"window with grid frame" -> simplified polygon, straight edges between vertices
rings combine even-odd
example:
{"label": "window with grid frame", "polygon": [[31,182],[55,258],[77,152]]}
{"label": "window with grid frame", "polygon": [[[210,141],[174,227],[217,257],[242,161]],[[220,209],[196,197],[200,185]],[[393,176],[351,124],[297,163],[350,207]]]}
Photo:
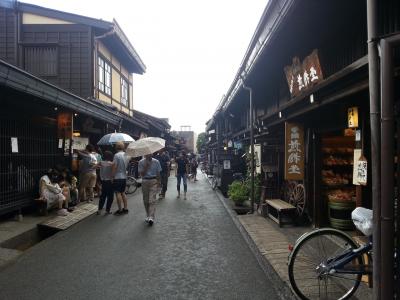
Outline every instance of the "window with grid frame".
{"label": "window with grid frame", "polygon": [[102,57],[98,57],[98,89],[108,95],[111,95],[111,67]]}
{"label": "window with grid frame", "polygon": [[125,80],[122,76],[121,79],[121,104],[127,107],[129,107],[129,99],[128,84],[127,80]]}
{"label": "window with grid frame", "polygon": [[23,54],[24,56],[24,69],[28,72],[40,76],[57,76],[58,64],[57,46],[25,46]]}

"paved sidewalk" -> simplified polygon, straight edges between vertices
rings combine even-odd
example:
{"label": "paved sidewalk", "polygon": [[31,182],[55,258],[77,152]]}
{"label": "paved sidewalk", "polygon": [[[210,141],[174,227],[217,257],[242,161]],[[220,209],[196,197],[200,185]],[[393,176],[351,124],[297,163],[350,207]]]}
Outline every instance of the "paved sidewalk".
{"label": "paved sidewalk", "polygon": [[[312,230],[312,226],[289,226],[279,227],[277,223],[270,219],[262,216],[257,212],[252,215],[238,215],[232,210],[233,204],[228,198],[225,198],[217,189],[216,193],[219,199],[229,211],[236,225],[242,233],[259,262],[263,267],[265,273],[271,278],[278,277],[283,283],[280,289],[280,297],[286,299],[298,299],[291,288],[288,276],[288,267],[289,245],[295,245],[296,240],[303,234]],[[366,284],[361,284],[352,299],[360,299],[367,300],[372,299],[372,290],[368,288]]]}
{"label": "paved sidewalk", "polygon": [[289,244],[294,244],[294,241],[290,241],[289,235],[285,235],[277,230],[277,224],[257,214],[255,215],[244,215],[238,216],[238,219],[257,246],[260,252],[271,265],[281,278],[289,285],[289,281],[287,268],[287,264],[289,252],[288,247]]}

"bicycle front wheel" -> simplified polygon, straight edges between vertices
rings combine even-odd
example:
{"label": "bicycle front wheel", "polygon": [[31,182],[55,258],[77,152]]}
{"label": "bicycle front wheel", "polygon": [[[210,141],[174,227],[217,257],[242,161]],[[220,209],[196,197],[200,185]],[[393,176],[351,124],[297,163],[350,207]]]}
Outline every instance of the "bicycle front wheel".
{"label": "bicycle front wheel", "polygon": [[134,177],[130,176],[128,176],[126,182],[126,188],[125,193],[128,194],[132,194],[137,190],[138,186],[137,181]]}
{"label": "bicycle front wheel", "polygon": [[[340,231],[329,228],[322,228],[311,232],[303,236],[295,246],[289,260],[288,270],[290,282],[295,293],[302,299],[348,299],[354,294],[360,283],[362,275],[338,272],[333,272],[329,265],[337,258],[350,250],[358,248],[353,240],[346,234]],[[363,261],[361,256],[356,256],[347,266],[362,265]]]}

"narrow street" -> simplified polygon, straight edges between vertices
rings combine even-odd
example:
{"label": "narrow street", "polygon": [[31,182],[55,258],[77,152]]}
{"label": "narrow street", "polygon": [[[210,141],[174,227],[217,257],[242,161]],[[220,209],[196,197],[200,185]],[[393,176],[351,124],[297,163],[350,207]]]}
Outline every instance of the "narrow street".
{"label": "narrow street", "polygon": [[241,235],[204,177],[199,173],[199,181],[188,183],[188,200],[176,199],[176,177],[170,176],[167,198],[158,203],[156,215],[156,222],[152,228],[144,224],[144,210],[139,189],[129,200],[130,214],[117,217],[113,215],[94,215],[66,231],[55,235],[30,249],[15,263],[0,271],[0,299],[277,299],[276,294]]}

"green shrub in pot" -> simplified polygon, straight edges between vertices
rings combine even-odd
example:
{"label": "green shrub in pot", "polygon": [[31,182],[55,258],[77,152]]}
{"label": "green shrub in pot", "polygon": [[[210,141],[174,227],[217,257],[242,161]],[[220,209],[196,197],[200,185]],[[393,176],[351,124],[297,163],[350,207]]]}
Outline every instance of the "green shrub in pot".
{"label": "green shrub in pot", "polygon": [[238,205],[240,205],[247,200],[248,200],[249,194],[249,190],[247,185],[246,184],[239,181],[234,181],[233,183],[229,185],[228,192],[228,197]]}

